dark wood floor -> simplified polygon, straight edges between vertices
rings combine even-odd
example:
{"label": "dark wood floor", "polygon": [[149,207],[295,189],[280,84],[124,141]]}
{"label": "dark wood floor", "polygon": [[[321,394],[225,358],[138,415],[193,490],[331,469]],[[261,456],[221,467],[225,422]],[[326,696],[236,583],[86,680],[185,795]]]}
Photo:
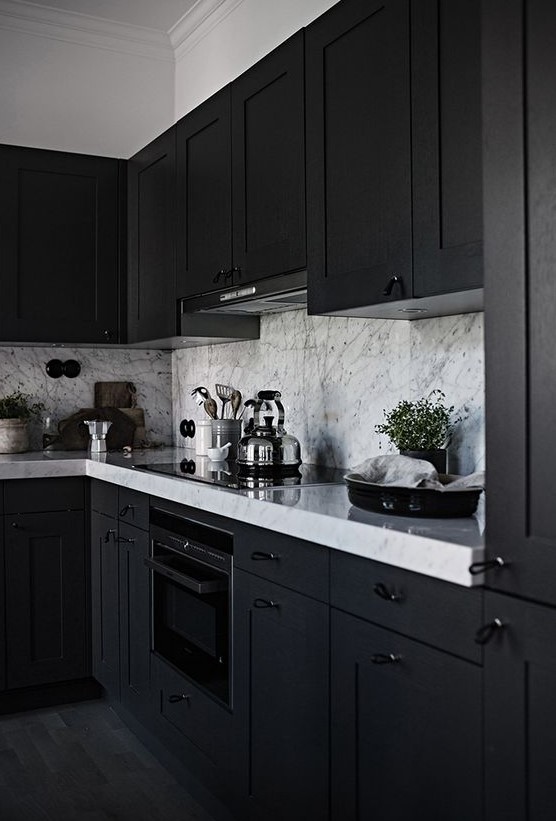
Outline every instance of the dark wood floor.
{"label": "dark wood floor", "polygon": [[156,760],[104,702],[91,701],[0,718],[0,821],[179,821],[212,821],[212,819]]}

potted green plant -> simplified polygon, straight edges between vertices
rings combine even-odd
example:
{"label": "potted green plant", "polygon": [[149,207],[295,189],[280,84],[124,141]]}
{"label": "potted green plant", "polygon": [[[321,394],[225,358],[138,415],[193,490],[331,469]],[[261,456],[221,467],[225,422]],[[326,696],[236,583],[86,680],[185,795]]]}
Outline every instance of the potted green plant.
{"label": "potted green plant", "polygon": [[43,404],[39,402],[33,403],[30,396],[24,394],[20,391],[16,391],[10,394],[0,398],[0,453],[17,453],[26,451],[29,446],[28,423],[30,418],[39,414],[44,408]]}
{"label": "potted green plant", "polygon": [[389,412],[384,412],[385,422],[374,427],[377,433],[386,435],[402,455],[423,459],[432,463],[439,473],[447,473],[447,447],[450,441],[454,426],[462,418],[452,419],[454,406],[447,407],[444,403],[445,394],[438,389],[432,391],[429,397],[414,401],[402,400]]}

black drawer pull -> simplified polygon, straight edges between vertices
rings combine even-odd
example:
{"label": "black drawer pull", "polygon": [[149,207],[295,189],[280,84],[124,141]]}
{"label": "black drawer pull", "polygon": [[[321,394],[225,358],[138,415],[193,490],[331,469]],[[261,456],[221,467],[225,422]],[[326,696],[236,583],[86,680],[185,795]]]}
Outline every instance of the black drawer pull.
{"label": "black drawer pull", "polygon": [[267,600],[260,598],[256,598],[253,603],[253,607],[258,608],[269,608],[278,607],[278,603],[271,600]]}
{"label": "black drawer pull", "polygon": [[256,561],[267,560],[277,560],[281,557],[277,554],[273,553],[267,553],[260,551],[256,551],[251,554],[251,559]]}
{"label": "black drawer pull", "polygon": [[135,506],[135,505],[130,504],[126,504],[120,511],[119,516],[122,517],[126,516],[129,511],[134,510]]}
{"label": "black drawer pull", "polygon": [[492,559],[471,564],[469,568],[470,575],[478,575],[486,572],[492,569],[508,567],[509,563],[505,561],[502,557],[498,556]]}
{"label": "black drawer pull", "polygon": [[11,527],[16,529],[20,527],[20,525],[16,522],[11,522]]}
{"label": "black drawer pull", "polygon": [[494,620],[478,629],[475,636],[475,643],[482,645],[487,644],[493,637],[496,632],[505,626],[500,619],[496,618]]}
{"label": "black drawer pull", "polygon": [[383,583],[376,583],[373,588],[374,593],[384,600],[394,602],[401,601],[402,597],[401,593],[397,593],[393,590],[389,590]]}
{"label": "black drawer pull", "polygon": [[374,654],[370,657],[373,664],[390,664],[399,663],[401,660],[401,656],[393,653],[387,654]]}
{"label": "black drawer pull", "polygon": [[168,697],[168,702],[172,704],[179,703],[183,701],[190,702],[190,696],[185,694],[173,694]]}
{"label": "black drawer pull", "polygon": [[137,541],[136,540],[135,538],[128,538],[119,536],[117,540],[120,543],[129,543],[133,544]]}
{"label": "black drawer pull", "polygon": [[218,283],[221,277],[225,279],[227,278],[227,274],[228,272],[224,269],[222,267],[214,277],[213,280],[214,283]]}
{"label": "black drawer pull", "polygon": [[403,285],[402,278],[396,275],[391,277],[383,291],[383,296],[391,296],[394,288],[398,284],[403,294]]}
{"label": "black drawer pull", "polygon": [[104,543],[108,543],[110,541],[111,535],[113,538],[116,531],[115,529],[114,529],[110,529],[106,531],[104,538]]}

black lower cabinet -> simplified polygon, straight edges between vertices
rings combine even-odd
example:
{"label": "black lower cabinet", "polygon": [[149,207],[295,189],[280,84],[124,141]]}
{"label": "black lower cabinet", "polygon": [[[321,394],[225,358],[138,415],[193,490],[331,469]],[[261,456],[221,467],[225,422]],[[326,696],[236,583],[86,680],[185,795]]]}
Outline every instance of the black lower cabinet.
{"label": "black lower cabinet", "polygon": [[491,639],[485,647],[486,795],[488,821],[554,821],[556,805],[556,712],[554,708],[556,689],[556,610],[499,594],[486,592],[486,625],[491,625]]}
{"label": "black lower cabinet", "polygon": [[479,666],[334,609],[331,618],[331,789],[332,821],[362,821],[368,819],[448,821],[479,821],[482,817],[482,726],[481,699],[482,671]]}
{"label": "black lower cabinet", "polygon": [[119,617],[119,572],[118,525],[117,520],[93,511],[91,515],[91,591],[93,676],[106,690],[112,697],[119,697],[120,679],[120,640]]}
{"label": "black lower cabinet", "polygon": [[83,511],[70,511],[12,514],[4,516],[5,546],[4,566],[5,570],[6,683],[8,689],[26,687],[83,678],[89,674],[87,621],[88,594],[85,531]]}
{"label": "black lower cabinet", "polygon": [[119,604],[121,703],[129,709],[140,711],[148,708],[150,697],[150,586],[149,571],[144,563],[149,551],[149,532],[120,522],[119,531]]}
{"label": "black lower cabinet", "polygon": [[257,821],[290,821],[328,818],[328,788],[329,632],[328,605],[240,570],[235,570],[234,714],[237,724],[236,790],[244,800],[242,818]]}

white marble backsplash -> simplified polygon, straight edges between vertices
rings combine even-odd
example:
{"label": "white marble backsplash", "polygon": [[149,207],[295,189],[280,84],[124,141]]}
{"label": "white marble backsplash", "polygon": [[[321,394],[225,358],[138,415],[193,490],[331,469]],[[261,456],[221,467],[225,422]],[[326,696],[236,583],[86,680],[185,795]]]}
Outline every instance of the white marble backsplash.
{"label": "white marble backsplash", "polygon": [[[99,381],[129,381],[135,384],[137,391],[137,406],[145,409],[145,418],[148,440],[169,445],[172,441],[172,369],[170,352],[164,351],[128,349],[80,349],[41,347],[0,347],[0,396],[19,390],[45,405],[43,417],[50,416],[57,421],[70,415],[81,408],[94,407],[94,382]],[[45,370],[46,362],[55,358],[63,360],[74,359],[81,364],[81,374],[72,380],[64,376],[57,379],[48,377]],[[31,449],[42,448],[42,420],[37,420],[31,424]]]}
{"label": "white marble backsplash", "polygon": [[387,440],[375,433],[374,426],[383,420],[383,410],[391,409],[401,398],[418,399],[437,387],[445,392],[447,403],[455,405],[455,414],[463,417],[450,448],[450,470],[460,473],[468,473],[484,468],[484,384],[483,315],[479,313],[421,320],[414,322],[330,317],[308,317],[304,310],[261,316],[261,340],[175,351],[172,356],[174,427],[177,446],[186,444],[179,432],[179,421],[184,418],[206,418],[191,396],[192,389],[203,384],[214,394],[215,382],[231,385],[241,390],[246,399],[262,389],[275,388],[282,392],[286,413],[286,429],[300,439],[304,461],[348,467],[377,452],[391,450]]}

